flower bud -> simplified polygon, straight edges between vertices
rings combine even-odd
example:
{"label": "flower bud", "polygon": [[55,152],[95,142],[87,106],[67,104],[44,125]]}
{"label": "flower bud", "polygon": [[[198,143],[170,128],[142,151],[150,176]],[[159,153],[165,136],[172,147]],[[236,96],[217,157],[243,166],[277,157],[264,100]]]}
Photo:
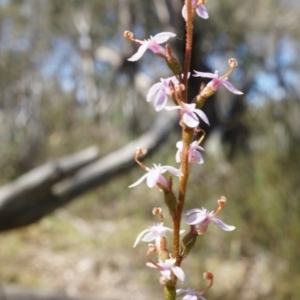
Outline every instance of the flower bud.
{"label": "flower bud", "polygon": [[181,256],[184,258],[188,255],[190,251],[194,246],[196,242],[198,235],[198,234],[192,231],[190,231],[183,239],[181,245]]}
{"label": "flower bud", "polygon": [[162,261],[164,261],[170,258],[169,252],[168,251],[164,251],[160,250],[158,253],[158,259]]}
{"label": "flower bud", "polygon": [[170,44],[167,43],[165,47],[166,51],[165,59],[170,70],[176,75],[178,75],[182,73],[182,69],[180,64],[176,58],[172,55],[172,50]]}
{"label": "flower bud", "polygon": [[173,217],[175,216],[177,207],[177,199],[174,193],[171,189],[169,190],[164,189],[164,199],[167,206],[169,210],[170,215]]}

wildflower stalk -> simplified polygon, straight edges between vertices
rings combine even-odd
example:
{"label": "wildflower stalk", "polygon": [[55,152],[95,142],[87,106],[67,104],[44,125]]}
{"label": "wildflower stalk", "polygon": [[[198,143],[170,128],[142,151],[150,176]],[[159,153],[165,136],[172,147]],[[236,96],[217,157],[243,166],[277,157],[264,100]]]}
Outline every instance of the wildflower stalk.
{"label": "wildflower stalk", "polygon": [[[198,237],[203,235],[211,222],[226,231],[233,231],[235,227],[225,223],[217,217],[226,203],[226,197],[221,197],[218,201],[218,207],[216,212],[201,208],[193,208],[183,214],[191,163],[203,164],[203,160],[200,151],[205,151],[200,145],[205,136],[205,132],[201,127],[202,120],[209,125],[209,120],[201,109],[207,98],[213,95],[221,84],[234,94],[242,95],[241,91],[237,90],[227,79],[237,65],[237,61],[233,58],[228,61],[230,68],[224,75],[220,76],[217,70],[213,73],[202,72],[194,70],[193,76],[213,79],[206,85],[202,84],[198,93],[190,104],[188,94],[188,80],[191,74],[190,70],[193,36],[193,21],[195,13],[203,19],[207,19],[209,15],[204,5],[207,0],[186,0],[182,10],[182,15],[186,22],[186,46],[183,67],[173,55],[170,43],[164,49],[160,44],[165,43],[168,39],[177,36],[173,33],[167,32],[159,33],[149,39],[141,41],[133,38],[133,33],[127,31],[123,34],[127,39],[140,45],[138,51],[127,60],[136,61],[148,50],[160,57],[164,58],[169,68],[173,73],[173,77],[163,78],[151,87],[147,95],[147,102],[154,100],[154,107],[156,111],[164,110],[180,110],[180,125],[182,129],[182,139],[175,144],[178,149],[175,159],[177,163],[181,162],[180,169],[168,165],[154,164],[151,168],[144,165],[138,158],[146,153],[146,149],[137,149],[135,159],[138,164],[146,173],[134,183],[128,187],[133,188],[145,180],[149,188],[158,187],[164,194],[164,199],[173,223],[173,229],[165,227],[161,208],[155,208],[153,214],[160,217],[160,223],[140,232],[134,244],[134,248],[140,241],[147,242],[154,242],[154,244],[148,244],[147,259],[147,266],[158,269],[162,275],[159,281],[164,287],[164,300],[175,300],[178,295],[186,294],[182,299],[197,299],[206,300],[203,296],[211,287],[213,283],[213,276],[212,272],[206,272],[204,278],[210,282],[209,286],[201,291],[195,291],[191,289],[176,289],[177,280],[184,282],[185,274],[180,265],[194,246]],[[177,197],[173,190],[172,177],[164,177],[164,172],[168,172],[175,176],[179,177],[179,188]],[[186,230],[181,230],[181,219],[190,226],[190,231],[180,240],[180,235]],[[172,251],[169,253],[166,236],[167,232],[172,233]],[[172,99],[175,105],[171,106],[166,105],[168,98]],[[201,132],[200,139],[194,141],[194,136]],[[155,254],[158,258],[158,262],[152,259]]]}

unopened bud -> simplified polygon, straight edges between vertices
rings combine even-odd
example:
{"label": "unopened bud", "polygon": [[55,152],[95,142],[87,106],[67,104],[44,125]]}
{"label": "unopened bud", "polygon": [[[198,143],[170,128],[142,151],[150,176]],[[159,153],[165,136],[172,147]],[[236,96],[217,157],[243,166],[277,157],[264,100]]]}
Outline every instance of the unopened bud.
{"label": "unopened bud", "polygon": [[171,71],[176,75],[178,75],[182,73],[182,69],[180,64],[176,58],[172,55],[172,50],[170,44],[167,43],[165,47],[166,51],[166,54],[165,58],[168,66]]}
{"label": "unopened bud", "polygon": [[184,258],[188,255],[190,251],[194,246],[196,242],[198,235],[198,234],[193,231],[190,231],[183,239],[181,245],[181,256]]}
{"label": "unopened bud", "polygon": [[171,189],[169,190],[164,189],[164,199],[167,206],[169,210],[170,215],[173,217],[175,216],[177,207],[177,199],[175,195]]}
{"label": "unopened bud", "polygon": [[164,251],[160,250],[159,252],[158,250],[158,259],[162,261],[164,261],[170,258],[170,256],[168,251]]}

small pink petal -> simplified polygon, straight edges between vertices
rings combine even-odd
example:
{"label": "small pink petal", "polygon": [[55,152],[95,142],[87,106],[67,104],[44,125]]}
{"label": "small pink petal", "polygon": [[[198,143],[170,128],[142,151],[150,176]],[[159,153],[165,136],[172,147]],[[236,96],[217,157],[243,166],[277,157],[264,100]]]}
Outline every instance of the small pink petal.
{"label": "small pink petal", "polygon": [[173,272],[180,281],[184,281],[185,279],[185,275],[183,271],[180,267],[176,266],[175,266],[171,268],[173,269],[172,270]]}
{"label": "small pink petal", "polygon": [[146,51],[148,48],[149,42],[144,42],[139,48],[137,52],[131,57],[127,60],[130,61],[136,61],[140,59]]}
{"label": "small pink petal", "polygon": [[163,91],[165,90],[160,89],[158,92],[154,103],[154,107],[156,111],[161,111],[164,107],[167,102],[168,98],[165,92]]}
{"label": "small pink petal", "polygon": [[176,35],[176,34],[169,32],[163,32],[156,34],[153,38],[157,44],[160,44],[166,42],[166,41],[170,39],[168,38],[175,37]]}
{"label": "small pink petal", "polygon": [[136,186],[140,184],[148,175],[148,173],[145,174],[139,179],[134,183],[129,186],[129,188],[135,187]]}
{"label": "small pink petal", "polygon": [[194,70],[195,74],[193,74],[194,77],[198,77],[209,78],[214,78],[217,76],[213,73],[207,72],[199,72]]}
{"label": "small pink petal", "polygon": [[209,121],[206,115],[202,110],[198,109],[194,109],[194,111],[203,121],[209,125]]}
{"label": "small pink petal", "polygon": [[159,179],[160,173],[160,169],[153,169],[155,170],[151,170],[148,174],[147,179],[147,184],[149,188],[153,188],[157,183]]}
{"label": "small pink petal", "polygon": [[182,118],[184,123],[191,128],[197,127],[199,125],[199,121],[195,114],[194,114],[191,112],[186,112],[184,113]]}
{"label": "small pink petal", "polygon": [[161,85],[160,81],[159,83],[157,83],[151,86],[151,87],[147,95],[147,102],[150,102],[156,93],[160,90],[161,86]]}
{"label": "small pink petal", "polygon": [[229,225],[228,225],[224,223],[224,222],[217,218],[212,218],[211,221],[215,223],[217,225],[222,229],[226,231],[231,231],[235,229],[237,227]]}
{"label": "small pink petal", "polygon": [[164,166],[164,169],[165,167],[168,171],[169,172],[174,175],[177,176],[183,176],[183,174],[181,170],[171,166]]}
{"label": "small pink petal", "polygon": [[147,230],[144,230],[138,235],[136,239],[133,247],[137,247],[136,246],[140,241],[142,237],[145,233],[149,231],[149,229],[145,229]]}
{"label": "small pink petal", "polygon": [[196,12],[198,15],[199,16],[204,19],[208,19],[209,17],[208,12],[205,6],[204,5],[200,5],[196,10]]}
{"label": "small pink petal", "polygon": [[181,107],[179,106],[165,106],[164,109],[169,111],[179,109],[181,109]]}
{"label": "small pink petal", "polygon": [[235,88],[231,83],[226,80],[223,80],[222,83],[228,90],[235,94],[241,95],[242,94],[244,93],[240,91]]}

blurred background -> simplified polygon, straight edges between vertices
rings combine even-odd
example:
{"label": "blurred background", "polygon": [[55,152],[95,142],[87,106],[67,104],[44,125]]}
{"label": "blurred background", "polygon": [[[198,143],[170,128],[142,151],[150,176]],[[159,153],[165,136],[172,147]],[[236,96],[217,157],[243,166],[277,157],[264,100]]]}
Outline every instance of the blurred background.
{"label": "blurred background", "polygon": [[[192,70],[226,73],[228,58],[235,57],[240,64],[229,81],[245,94],[237,97],[222,87],[203,107],[211,122],[205,144],[204,165],[192,166],[186,209],[202,206],[215,211],[220,196],[227,196],[227,205],[219,217],[226,223],[237,226],[234,232],[224,232],[212,224],[183,264],[188,281],[180,287],[198,289],[206,287],[201,275],[209,269],[215,276],[215,286],[205,295],[209,299],[300,299],[300,228],[299,223],[300,199],[300,85],[300,31],[299,27],[300,5],[299,0],[278,0],[244,1],[230,0],[223,2],[209,0],[206,6],[211,17],[206,21],[197,17],[195,24]],[[144,1],[130,0],[90,1],[72,0],[0,0],[0,184],[4,186],[38,166],[95,145],[104,157],[140,136],[150,128],[156,117],[152,104],[144,101],[150,85],[171,74],[159,58],[149,51],[136,63],[126,61],[137,50],[137,46],[122,38],[124,30],[131,30],[139,40],[162,31],[173,31],[177,36],[170,42],[177,57],[182,60],[185,39],[184,24],[181,16],[182,0],[160,0]],[[158,273],[145,267],[146,242],[132,248],[137,234],[158,221],[151,214],[152,207],[160,206],[165,209],[158,189],[149,190],[145,184],[132,189],[127,188],[143,174],[142,170],[136,167],[110,179],[35,223],[22,228],[0,232],[0,300],[18,299],[18,289],[25,289],[21,294],[34,293],[27,299],[51,299],[36,298],[35,291],[62,294],[54,299],[67,299],[66,295],[83,299],[162,299],[162,289],[158,282]],[[154,162],[175,165],[175,143],[179,140],[180,128],[175,125],[174,129],[144,162],[149,166]],[[199,78],[190,83],[190,97],[195,96],[201,82]],[[165,226],[172,226],[167,218]]]}

